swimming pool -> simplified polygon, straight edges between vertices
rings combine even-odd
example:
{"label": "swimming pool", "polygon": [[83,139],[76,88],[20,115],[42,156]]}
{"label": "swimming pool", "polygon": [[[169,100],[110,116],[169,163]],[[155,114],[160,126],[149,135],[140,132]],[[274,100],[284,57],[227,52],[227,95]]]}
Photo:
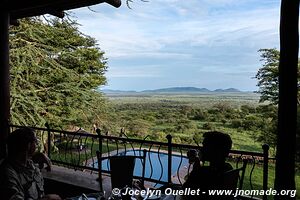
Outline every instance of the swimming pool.
{"label": "swimming pool", "polygon": [[[145,178],[150,178],[155,180],[168,181],[168,172],[167,174],[168,168],[168,154],[166,153],[160,152],[158,155],[158,152],[151,151],[147,151],[146,160]],[[188,160],[186,157],[182,157],[182,162],[181,160],[181,156],[177,155],[172,155],[172,175],[176,174],[177,171],[180,164],[180,168],[186,166],[188,166]],[[142,174],[142,164],[140,159],[137,159],[135,164],[134,173],[135,176],[141,176]],[[130,150],[125,152],[121,152],[117,155],[142,155],[144,151],[140,150]],[[102,163],[102,169],[105,170],[109,170],[109,164],[108,160],[103,160]],[[97,167],[99,163],[95,162],[95,167]],[[160,157],[161,163],[160,165],[159,159]]]}

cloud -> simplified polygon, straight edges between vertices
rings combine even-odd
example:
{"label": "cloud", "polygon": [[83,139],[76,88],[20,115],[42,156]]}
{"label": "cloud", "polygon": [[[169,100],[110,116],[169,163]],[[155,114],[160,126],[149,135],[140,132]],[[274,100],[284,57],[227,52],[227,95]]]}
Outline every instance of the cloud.
{"label": "cloud", "polygon": [[[135,1],[131,4],[132,10],[123,5],[119,10],[103,4],[91,7],[96,13],[85,8],[73,11],[82,25],[80,29],[81,31],[96,38],[101,48],[109,59],[109,70],[106,76],[115,78],[128,77],[165,77],[165,81],[172,82],[170,77],[181,75],[187,79],[182,81],[188,83],[189,77],[196,76],[200,77],[199,72],[208,71],[208,77],[215,72],[221,74],[225,80],[228,75],[236,77],[240,74],[244,79],[247,72],[255,72],[259,66],[259,56],[257,49],[279,47],[278,31],[279,21],[279,1],[271,0],[262,1],[258,0],[241,1],[237,0],[191,0],[187,1],[177,0],[150,0],[149,2]],[[249,87],[255,87],[254,83],[249,83]],[[159,70],[154,67],[148,66],[159,66]]]}
{"label": "cloud", "polygon": [[131,66],[125,67],[127,66],[123,66],[117,67],[119,66],[112,67],[108,70],[107,75],[112,78],[133,78],[160,77],[161,75],[159,68],[159,66],[147,65],[146,65],[141,68],[136,66]]}
{"label": "cloud", "polygon": [[[247,12],[227,13],[214,16],[208,15],[204,17],[196,19],[188,19],[181,21],[174,17],[168,20],[164,24],[164,20],[150,19],[146,17],[143,19],[124,13],[115,14],[110,18],[100,13],[93,13],[93,19],[88,18],[79,20],[80,23],[85,24],[82,28],[84,32],[89,32],[98,39],[101,46],[110,56],[126,55],[130,56],[134,53],[146,51],[156,53],[164,53],[160,51],[167,46],[177,43],[183,43],[194,46],[218,46],[235,45],[244,46],[249,45],[254,46],[261,41],[262,37],[264,42],[274,43],[274,40],[270,41],[269,36],[276,36],[278,33],[277,29],[278,23],[278,17],[274,8],[261,10],[251,10]],[[147,16],[147,13],[142,12],[143,16]],[[163,17],[166,16],[162,13],[158,13]],[[140,53],[141,56],[145,55]]]}

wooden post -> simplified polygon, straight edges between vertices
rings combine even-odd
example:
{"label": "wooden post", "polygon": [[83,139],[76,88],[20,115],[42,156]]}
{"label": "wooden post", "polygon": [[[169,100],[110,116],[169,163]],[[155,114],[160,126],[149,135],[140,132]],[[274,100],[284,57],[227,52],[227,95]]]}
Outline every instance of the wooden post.
{"label": "wooden post", "polygon": [[[263,190],[265,190],[265,192],[268,188],[268,170],[269,154],[269,145],[265,144],[262,146],[264,159],[263,164]],[[263,196],[263,200],[267,200],[268,199],[268,195],[264,194]]]}
{"label": "wooden post", "polygon": [[[299,40],[299,35],[298,31],[299,27],[299,0],[282,0],[281,3],[280,36],[280,51],[279,74],[279,94],[278,117],[278,127],[277,148],[276,157],[275,180],[275,189],[279,192],[283,190],[295,190],[295,160],[297,117],[297,92],[298,94],[297,82]],[[296,199],[296,197],[290,197],[289,195],[283,196],[279,195],[275,195],[275,200],[284,199]]]}
{"label": "wooden post", "polygon": [[9,133],[9,126],[10,106],[10,94],[9,87],[10,89],[9,76],[10,78],[9,69],[9,12],[6,10],[2,8],[1,10],[0,8],[0,159],[5,157],[6,155],[6,146],[5,142],[7,137]]}

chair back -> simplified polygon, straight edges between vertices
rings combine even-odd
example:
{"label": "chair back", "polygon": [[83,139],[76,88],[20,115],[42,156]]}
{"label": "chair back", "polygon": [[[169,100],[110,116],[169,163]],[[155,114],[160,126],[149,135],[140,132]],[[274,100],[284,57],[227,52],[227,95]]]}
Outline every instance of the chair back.
{"label": "chair back", "polygon": [[[247,160],[243,160],[243,166],[239,168],[230,170],[226,172],[222,175],[221,185],[220,185],[219,189],[226,190],[230,190],[235,191],[239,186],[239,189],[242,189],[246,166],[247,164]],[[229,200],[233,200],[235,199],[234,196],[228,195],[226,196],[220,196],[210,198],[212,199],[216,199]]]}
{"label": "chair back", "polygon": [[243,185],[243,183],[246,167],[248,160],[243,160],[243,166],[239,168],[231,170],[228,171],[224,173],[223,181],[224,189],[229,189],[233,190],[238,189],[236,188],[242,189]]}
{"label": "chair back", "polygon": [[131,187],[134,175],[133,174],[136,161],[136,159],[140,159],[142,164],[141,184],[143,185],[144,183],[145,170],[146,162],[146,150],[143,150],[143,155],[139,156],[129,155],[117,155],[105,157],[102,157],[102,156],[99,151],[97,151],[98,167],[99,178],[100,186],[100,190],[103,191],[102,178],[102,171],[101,162],[106,159],[109,161],[110,167],[109,174],[110,172],[111,177],[111,181],[112,189],[114,188],[118,188],[120,189],[125,187],[126,186]]}
{"label": "chair back", "polygon": [[235,190],[237,187],[239,178],[240,170],[241,169],[234,169],[229,171],[228,170],[225,174],[224,172],[223,179],[223,184],[222,189],[233,190]]}
{"label": "chair back", "polygon": [[132,183],[133,179],[133,175],[135,163],[135,157],[133,156],[114,156],[109,158],[110,165],[111,179],[112,188],[123,188],[127,186],[130,187]]}

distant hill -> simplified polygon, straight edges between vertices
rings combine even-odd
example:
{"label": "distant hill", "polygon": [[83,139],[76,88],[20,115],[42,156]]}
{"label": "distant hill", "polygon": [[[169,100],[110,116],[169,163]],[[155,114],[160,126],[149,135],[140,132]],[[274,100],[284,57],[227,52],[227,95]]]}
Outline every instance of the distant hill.
{"label": "distant hill", "polygon": [[107,94],[120,93],[205,93],[214,92],[218,93],[225,92],[232,93],[237,92],[241,92],[241,91],[235,88],[221,89],[217,89],[212,91],[207,89],[207,88],[188,87],[171,87],[169,88],[165,88],[150,90],[144,90],[139,92],[135,91],[129,91],[117,90],[113,90],[105,89],[101,90],[102,92]]}
{"label": "distant hill", "polygon": [[211,91],[205,88],[188,87],[172,87],[170,88],[166,88],[151,90],[145,90],[141,92],[150,93],[148,92],[155,93],[170,93],[168,92],[175,93],[184,93],[189,92],[187,93],[194,92],[209,92]]}
{"label": "distant hill", "polygon": [[103,91],[102,92],[107,94],[120,93],[136,93],[138,92],[131,90],[133,91],[129,91],[117,90],[103,89],[101,90],[101,89],[98,91]]}
{"label": "distant hill", "polygon": [[217,89],[213,91],[215,92],[242,92],[240,90],[233,88],[229,88],[227,89]]}

